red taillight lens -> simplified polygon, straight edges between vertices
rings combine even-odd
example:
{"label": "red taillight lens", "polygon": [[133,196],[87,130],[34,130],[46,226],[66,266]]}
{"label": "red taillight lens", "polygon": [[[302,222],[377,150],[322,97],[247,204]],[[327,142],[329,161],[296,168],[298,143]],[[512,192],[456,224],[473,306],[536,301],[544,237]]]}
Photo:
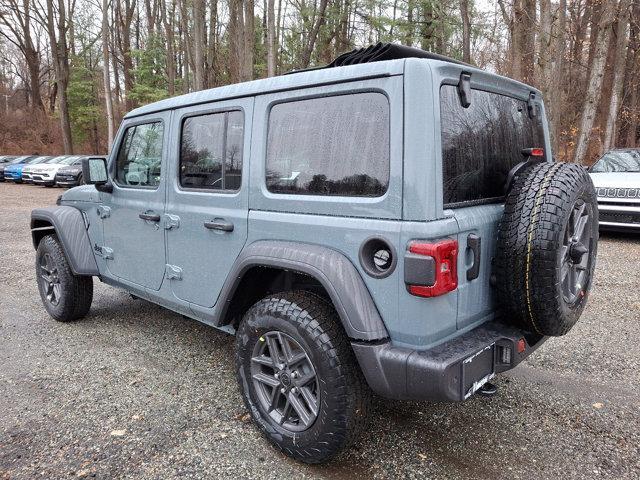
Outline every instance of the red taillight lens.
{"label": "red taillight lens", "polygon": [[418,255],[429,256],[433,258],[435,262],[435,281],[433,285],[408,285],[408,289],[411,294],[424,297],[432,297],[442,295],[456,289],[458,284],[457,279],[457,265],[458,243],[456,240],[445,240],[437,243],[431,244],[416,242],[412,243],[409,248],[410,252]]}
{"label": "red taillight lens", "polygon": [[533,148],[531,151],[531,156],[536,157],[543,157],[544,155],[544,149],[540,148]]}

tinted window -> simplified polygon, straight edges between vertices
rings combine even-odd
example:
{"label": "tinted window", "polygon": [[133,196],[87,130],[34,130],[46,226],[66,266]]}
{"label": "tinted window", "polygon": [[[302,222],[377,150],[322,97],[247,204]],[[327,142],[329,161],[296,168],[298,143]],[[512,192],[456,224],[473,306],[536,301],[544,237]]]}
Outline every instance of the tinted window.
{"label": "tinted window", "polygon": [[163,139],[163,126],[161,122],[147,123],[126,128],[119,150],[116,165],[116,182],[121,185],[132,186],[157,186],[160,180]]}
{"label": "tinted window", "polygon": [[243,131],[243,114],[239,111],[232,111],[187,118],[183,124],[181,143],[180,170],[180,183],[183,187],[219,190],[239,190],[241,183]]}
{"label": "tinted window", "polygon": [[472,91],[471,104],[467,109],[461,106],[456,86],[441,86],[441,119],[443,158],[444,204],[502,199],[507,174],[512,167],[523,161],[522,149],[535,147],[544,148],[544,137],[540,114],[530,119],[526,102],[509,97],[477,90]]}
{"label": "tinted window", "polygon": [[389,179],[389,104],[385,95],[378,93],[356,94],[318,98],[278,104],[272,108],[269,117],[266,166],[267,170],[266,184],[270,191],[280,193],[362,196],[380,196],[386,191]]}

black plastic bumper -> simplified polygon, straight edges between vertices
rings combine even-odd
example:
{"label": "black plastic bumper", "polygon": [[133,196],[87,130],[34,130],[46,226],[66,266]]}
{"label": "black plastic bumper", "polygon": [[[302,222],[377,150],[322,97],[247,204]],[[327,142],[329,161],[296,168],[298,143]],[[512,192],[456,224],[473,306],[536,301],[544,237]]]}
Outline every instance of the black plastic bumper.
{"label": "black plastic bumper", "polygon": [[406,400],[449,401],[461,401],[470,397],[482,383],[496,374],[513,368],[539,347],[547,339],[498,322],[488,322],[452,340],[425,351],[418,351],[405,348],[392,346],[390,342],[380,343],[352,343],[353,348],[366,379],[373,391],[380,395],[388,398]]}

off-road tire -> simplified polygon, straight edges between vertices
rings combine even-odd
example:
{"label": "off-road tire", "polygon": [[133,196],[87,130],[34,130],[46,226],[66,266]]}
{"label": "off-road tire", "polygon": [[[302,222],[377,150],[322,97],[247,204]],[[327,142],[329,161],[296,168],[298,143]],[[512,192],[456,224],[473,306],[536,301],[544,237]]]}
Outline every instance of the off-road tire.
{"label": "off-road tire", "polygon": [[[70,267],[63,249],[56,235],[47,235],[41,239],[37,249],[36,258],[36,275],[39,292],[44,306],[51,317],[58,321],[64,322],[76,320],[84,317],[89,311],[93,296],[93,281],[91,276],[80,276],[73,273]],[[52,278],[51,274],[55,275],[59,285],[59,294],[55,304],[49,296],[48,281],[42,275]],[[55,271],[48,275],[43,270],[43,259],[46,255]]]}
{"label": "off-road tire", "polygon": [[[557,336],[564,335],[575,325],[585,306],[592,282],[597,250],[598,230],[598,216],[597,197],[590,177],[584,168],[575,164],[540,162],[526,166],[517,174],[512,187],[506,198],[505,210],[498,227],[498,239],[494,262],[494,269],[498,298],[505,310],[506,319],[514,322],[526,330],[542,335]],[[569,254],[577,249],[571,239],[571,232],[576,229],[573,221],[588,216],[583,229],[587,252],[579,256],[580,263]],[[578,272],[576,280],[583,279],[584,285],[577,281],[573,283],[573,292],[565,290],[566,270],[569,266]]]}
{"label": "off-road tire", "polygon": [[[308,292],[297,291],[273,295],[260,300],[247,311],[238,329],[236,344],[236,370],[242,396],[254,422],[266,437],[282,451],[293,458],[308,463],[321,463],[327,461],[352,444],[364,427],[370,404],[370,391],[358,366],[347,337],[332,306],[324,298]],[[319,401],[318,415],[311,426],[300,432],[293,432],[281,427],[265,410],[259,400],[251,374],[252,355],[257,342],[264,341],[263,335],[273,331],[281,332],[292,338],[304,349],[312,363],[318,379]]]}

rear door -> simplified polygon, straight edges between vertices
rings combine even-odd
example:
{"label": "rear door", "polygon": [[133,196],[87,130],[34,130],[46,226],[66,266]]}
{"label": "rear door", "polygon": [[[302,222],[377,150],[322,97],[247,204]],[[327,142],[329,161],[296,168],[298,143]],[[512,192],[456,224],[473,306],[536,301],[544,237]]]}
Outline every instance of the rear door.
{"label": "rear door", "polygon": [[[522,149],[536,147],[542,148],[546,147],[541,113],[532,114],[527,100],[515,96],[512,91],[509,95],[482,90],[482,82],[475,82],[470,97],[470,105],[466,108],[462,106],[457,85],[441,85],[440,90],[440,114],[443,181],[444,215],[455,219],[458,226],[458,305],[457,328],[461,328],[492,317],[495,311],[495,304],[491,282],[491,263],[496,252],[497,226],[503,211],[504,189],[508,173],[515,165],[523,161]],[[537,106],[535,111],[541,111]]]}
{"label": "rear door", "polygon": [[175,112],[173,131],[178,142],[173,147],[173,161],[171,165],[171,181],[168,187],[165,226],[167,238],[168,271],[173,293],[180,299],[204,307],[213,307],[227,275],[247,239],[248,193],[248,163],[254,98],[247,98],[188,108]]}

